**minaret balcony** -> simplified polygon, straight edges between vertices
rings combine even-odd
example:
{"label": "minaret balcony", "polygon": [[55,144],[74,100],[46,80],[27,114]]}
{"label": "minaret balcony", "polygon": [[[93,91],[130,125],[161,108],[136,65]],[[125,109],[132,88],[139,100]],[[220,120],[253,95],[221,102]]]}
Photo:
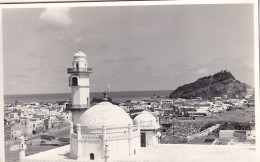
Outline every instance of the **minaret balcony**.
{"label": "minaret balcony", "polygon": [[67,71],[68,74],[75,73],[92,73],[92,68],[68,68]]}
{"label": "minaret balcony", "polygon": [[78,105],[71,104],[67,104],[66,106],[66,110],[75,110],[84,109],[88,109],[89,107],[89,105],[87,104],[76,104]]}

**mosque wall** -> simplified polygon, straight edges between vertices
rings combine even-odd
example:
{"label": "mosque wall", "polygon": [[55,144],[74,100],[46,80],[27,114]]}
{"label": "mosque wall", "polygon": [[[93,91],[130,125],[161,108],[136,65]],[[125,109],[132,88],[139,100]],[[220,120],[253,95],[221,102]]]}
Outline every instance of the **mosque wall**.
{"label": "mosque wall", "polygon": [[132,139],[131,143],[132,141],[132,151],[131,149],[132,155],[136,155],[139,154],[140,147],[141,143],[140,138],[140,133],[139,135],[133,138]]}
{"label": "mosque wall", "polygon": [[75,156],[79,155],[76,153],[78,153],[78,149],[77,145],[78,147],[77,143],[77,139],[73,138],[71,138],[71,144],[70,142],[71,147],[71,151],[70,149],[71,154],[75,155]]}
{"label": "mosque wall", "polygon": [[129,148],[128,139],[120,139],[122,140],[118,140],[108,141],[108,143],[109,155],[111,159],[115,159],[129,156]]}
{"label": "mosque wall", "polygon": [[153,146],[153,140],[154,142],[153,137],[153,133],[154,135],[153,131],[146,131],[146,146],[148,146],[146,147]]}
{"label": "mosque wall", "polygon": [[103,148],[102,144],[100,140],[82,140],[81,142],[81,146],[82,154],[81,154],[83,158],[83,159],[88,160],[90,160],[91,153],[92,154],[94,155],[94,161],[98,161],[99,159],[103,158],[102,152],[103,154]]}
{"label": "mosque wall", "polygon": [[158,138],[156,136],[156,132],[154,131],[140,131],[144,133],[145,133],[146,143],[146,147],[151,147],[159,143],[158,140]]}
{"label": "mosque wall", "polygon": [[[42,161],[47,162],[61,162],[65,161],[64,159],[63,161],[59,159],[55,160],[57,159],[48,160],[36,159],[23,159],[19,161],[22,162],[44,162]],[[77,160],[76,162],[93,162],[93,160],[87,160],[89,161],[81,160]],[[76,161],[74,160],[67,159],[66,158],[66,162],[74,162]]]}
{"label": "mosque wall", "polygon": [[159,140],[157,136],[156,137],[156,132],[153,132],[153,146],[159,144]]}

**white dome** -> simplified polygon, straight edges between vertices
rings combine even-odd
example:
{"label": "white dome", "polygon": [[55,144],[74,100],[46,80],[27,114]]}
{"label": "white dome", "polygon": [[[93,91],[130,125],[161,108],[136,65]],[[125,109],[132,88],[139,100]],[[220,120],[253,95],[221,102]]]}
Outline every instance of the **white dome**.
{"label": "white dome", "polygon": [[86,57],[86,54],[82,53],[84,52],[79,51],[75,54],[74,55],[75,58],[82,57]]}
{"label": "white dome", "polygon": [[142,113],[138,115],[134,118],[134,121],[135,125],[138,121],[141,122],[150,122],[151,121],[156,122],[156,118],[150,113],[146,111],[143,111]]}
{"label": "white dome", "polygon": [[157,122],[155,117],[150,113],[146,111],[143,111],[141,114],[137,115],[134,119],[134,123],[136,126],[138,122],[139,122],[141,129],[147,129],[145,128],[150,129],[152,127],[154,129],[160,128],[160,126],[158,122]]}
{"label": "white dome", "polygon": [[85,112],[82,115],[79,120],[79,124],[82,126],[84,126],[100,128],[103,126],[108,126],[123,125],[127,126],[129,124],[133,124],[133,122],[129,115],[120,107],[112,104],[109,102],[102,102],[90,108]]}

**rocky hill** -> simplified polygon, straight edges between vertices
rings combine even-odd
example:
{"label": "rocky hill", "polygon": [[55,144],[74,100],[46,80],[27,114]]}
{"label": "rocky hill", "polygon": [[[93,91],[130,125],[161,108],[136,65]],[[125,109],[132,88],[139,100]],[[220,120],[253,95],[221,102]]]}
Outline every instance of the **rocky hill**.
{"label": "rocky hill", "polygon": [[179,87],[175,90],[168,96],[171,98],[187,98],[185,99],[199,97],[207,98],[216,97],[220,97],[226,94],[228,98],[234,98],[237,96],[235,95],[244,96],[247,94],[247,89],[251,87],[235,79],[235,77],[229,72],[225,70],[220,72],[219,72],[211,76],[208,76],[201,78],[194,82],[189,84],[184,85]]}

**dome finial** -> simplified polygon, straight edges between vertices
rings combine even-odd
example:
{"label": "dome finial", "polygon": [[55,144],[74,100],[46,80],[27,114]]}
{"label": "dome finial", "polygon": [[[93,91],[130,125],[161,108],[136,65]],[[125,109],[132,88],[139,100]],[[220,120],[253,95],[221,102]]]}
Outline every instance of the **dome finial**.
{"label": "dome finial", "polygon": [[108,97],[107,92],[103,92],[103,101],[108,101]]}

